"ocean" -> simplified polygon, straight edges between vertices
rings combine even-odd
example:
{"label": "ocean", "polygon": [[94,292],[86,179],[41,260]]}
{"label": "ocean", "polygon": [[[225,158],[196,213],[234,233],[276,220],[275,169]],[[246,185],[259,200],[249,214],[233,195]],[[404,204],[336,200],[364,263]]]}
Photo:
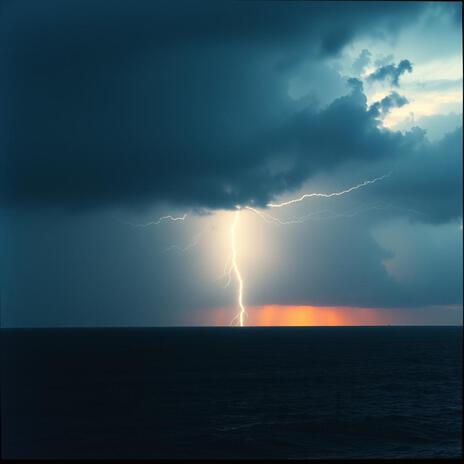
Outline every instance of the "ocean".
{"label": "ocean", "polygon": [[280,459],[453,458],[462,456],[462,327],[349,327],[231,328],[36,329],[1,329],[1,356],[2,458],[276,458]]}

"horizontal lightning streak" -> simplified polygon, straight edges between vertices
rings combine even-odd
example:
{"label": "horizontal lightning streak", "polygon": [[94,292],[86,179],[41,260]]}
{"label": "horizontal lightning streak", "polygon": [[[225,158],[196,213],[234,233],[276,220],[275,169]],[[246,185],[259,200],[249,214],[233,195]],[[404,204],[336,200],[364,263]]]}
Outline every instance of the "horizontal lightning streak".
{"label": "horizontal lightning streak", "polygon": [[163,222],[169,221],[174,222],[179,221],[183,221],[187,218],[187,214],[183,214],[182,216],[176,217],[169,215],[160,217],[159,219],[155,221],[151,221],[147,223],[141,224],[136,224],[128,222],[123,222],[126,224],[139,228],[143,228],[154,225],[158,225],[162,223]]}
{"label": "horizontal lightning streak", "polygon": [[338,196],[341,196],[368,185],[373,184],[388,177],[392,174],[390,173],[376,178],[371,180],[367,180],[361,183],[342,191],[329,193],[311,193],[302,195],[301,197],[284,202],[280,203],[268,203],[266,207],[273,208],[279,208],[300,202],[305,199],[314,197],[327,198]]}

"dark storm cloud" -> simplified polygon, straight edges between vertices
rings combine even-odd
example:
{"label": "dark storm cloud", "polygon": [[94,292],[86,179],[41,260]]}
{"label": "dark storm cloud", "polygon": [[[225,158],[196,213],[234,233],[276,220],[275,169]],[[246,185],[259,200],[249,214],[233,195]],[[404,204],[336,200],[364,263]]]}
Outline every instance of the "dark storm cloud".
{"label": "dark storm cloud", "polygon": [[406,133],[404,137],[404,143],[410,152],[402,158],[398,157],[394,172],[387,186],[379,186],[378,190],[386,201],[394,201],[396,204],[415,209],[422,213],[421,220],[435,223],[444,222],[462,217],[462,155],[463,135],[461,126],[446,135],[436,143],[429,143],[425,131],[417,127]]}
{"label": "dark storm cloud", "polygon": [[383,66],[378,69],[372,73],[368,76],[368,80],[372,82],[377,81],[382,81],[389,80],[392,86],[399,87],[399,78],[406,72],[412,73],[413,68],[412,64],[409,60],[405,59],[400,61],[398,65],[391,64]]}
{"label": "dark storm cloud", "polygon": [[381,159],[406,143],[400,135],[381,130],[372,114],[368,112],[362,91],[358,88],[317,113],[311,106],[301,112],[288,97],[288,77],[302,58],[317,60],[336,54],[354,37],[372,34],[391,34],[418,17],[427,5],[420,3],[337,3],[337,8],[326,2],[250,2],[111,2],[49,2],[5,2],[1,14],[0,84],[4,104],[0,130],[3,144],[1,202],[10,206],[57,206],[83,208],[123,204],[132,206],[159,201],[188,207],[229,208],[238,203],[263,205],[277,194],[298,188],[313,173],[339,165],[348,159]]}
{"label": "dark storm cloud", "polygon": [[368,108],[362,84],[358,79],[350,79],[351,93],[334,101],[323,111],[316,113],[306,110],[296,115],[271,143],[275,147],[279,147],[290,159],[293,155],[293,167],[273,180],[279,179],[282,183],[279,187],[284,190],[300,184],[312,173],[319,171],[330,172],[336,167],[349,163],[377,166],[377,172],[392,172],[391,179],[380,184],[377,190],[381,193],[382,200],[419,210],[424,213],[421,219],[437,223],[462,216],[461,192],[462,188],[462,126],[433,144],[427,139],[425,131],[415,128],[403,134],[385,129],[381,126],[381,119],[391,108],[404,106],[407,100],[395,92]]}
{"label": "dark storm cloud", "polygon": [[392,92],[381,100],[372,104],[370,107],[369,112],[375,117],[384,117],[390,112],[392,108],[399,108],[407,104],[408,102],[407,98],[398,94],[397,92]]}

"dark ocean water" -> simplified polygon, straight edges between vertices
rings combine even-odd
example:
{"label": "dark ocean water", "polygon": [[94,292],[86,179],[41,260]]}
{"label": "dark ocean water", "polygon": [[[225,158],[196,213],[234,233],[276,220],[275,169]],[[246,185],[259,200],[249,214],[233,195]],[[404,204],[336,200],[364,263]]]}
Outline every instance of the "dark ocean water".
{"label": "dark ocean water", "polygon": [[462,327],[378,328],[198,328],[2,330],[2,435],[3,457],[194,458],[419,458],[461,456],[462,402]]}

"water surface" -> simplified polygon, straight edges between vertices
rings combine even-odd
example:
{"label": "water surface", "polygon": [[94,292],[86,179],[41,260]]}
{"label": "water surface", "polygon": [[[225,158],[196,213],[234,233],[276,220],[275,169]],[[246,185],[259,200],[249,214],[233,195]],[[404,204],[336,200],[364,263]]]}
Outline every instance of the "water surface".
{"label": "water surface", "polygon": [[461,457],[462,403],[462,327],[421,327],[295,328],[175,328],[2,330],[2,433],[3,457],[14,458],[167,458],[386,458]]}

